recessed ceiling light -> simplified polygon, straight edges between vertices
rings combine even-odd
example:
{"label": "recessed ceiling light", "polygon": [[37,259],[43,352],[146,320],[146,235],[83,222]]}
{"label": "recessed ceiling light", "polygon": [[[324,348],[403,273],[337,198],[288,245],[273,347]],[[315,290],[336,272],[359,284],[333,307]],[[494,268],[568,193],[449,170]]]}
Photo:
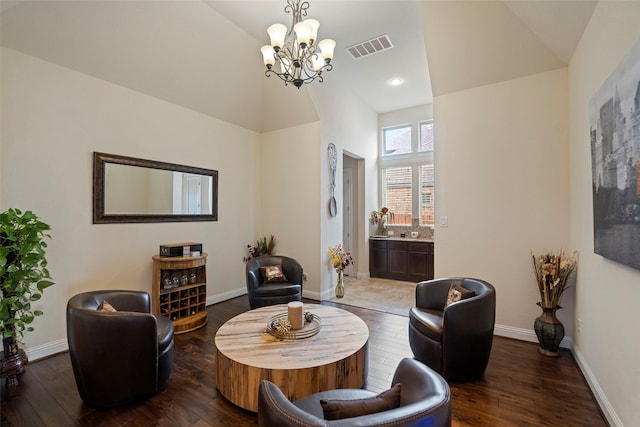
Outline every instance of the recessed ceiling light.
{"label": "recessed ceiling light", "polygon": [[393,78],[388,81],[388,85],[393,87],[401,85],[404,81],[402,78],[396,77],[394,78]]}

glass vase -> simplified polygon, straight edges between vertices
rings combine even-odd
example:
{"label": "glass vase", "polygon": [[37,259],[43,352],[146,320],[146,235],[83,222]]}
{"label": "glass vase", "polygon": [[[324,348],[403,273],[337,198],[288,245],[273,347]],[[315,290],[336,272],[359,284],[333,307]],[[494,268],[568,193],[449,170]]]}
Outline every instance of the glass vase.
{"label": "glass vase", "polygon": [[343,272],[344,271],[341,270],[337,271],[337,284],[335,290],[335,294],[337,298],[341,298],[344,297],[344,289],[343,276]]}

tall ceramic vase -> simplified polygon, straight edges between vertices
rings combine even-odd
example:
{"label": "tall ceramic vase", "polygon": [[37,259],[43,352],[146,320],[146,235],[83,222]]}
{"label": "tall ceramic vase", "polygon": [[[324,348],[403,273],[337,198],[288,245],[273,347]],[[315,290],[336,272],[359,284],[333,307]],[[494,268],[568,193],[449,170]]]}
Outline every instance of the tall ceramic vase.
{"label": "tall ceramic vase", "polygon": [[551,357],[559,357],[558,348],[564,336],[565,332],[563,325],[556,317],[556,312],[557,308],[543,308],[543,312],[534,322],[534,329],[540,344],[538,351],[542,354]]}
{"label": "tall ceramic vase", "polygon": [[337,274],[337,284],[335,290],[335,294],[337,298],[341,298],[344,297],[344,290],[343,275],[343,271],[338,269]]}

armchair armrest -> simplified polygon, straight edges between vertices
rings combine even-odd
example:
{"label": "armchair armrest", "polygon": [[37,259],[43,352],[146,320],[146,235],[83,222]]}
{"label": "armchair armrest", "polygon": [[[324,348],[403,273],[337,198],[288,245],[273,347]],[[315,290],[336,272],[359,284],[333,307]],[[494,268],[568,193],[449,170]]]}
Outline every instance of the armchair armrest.
{"label": "armchair armrest", "polygon": [[305,427],[324,426],[325,421],[300,409],[289,400],[276,385],[269,381],[263,380],[259,387],[258,414],[258,426],[263,427],[278,426],[282,427],[295,426]]}
{"label": "armchair armrest", "polygon": [[282,269],[285,276],[291,283],[296,284],[302,285],[303,279],[303,269],[299,262],[293,259],[283,257]]}
{"label": "armchair armrest", "polygon": [[262,276],[260,271],[259,266],[257,266],[249,265],[250,261],[247,264],[246,270],[247,280],[246,284],[248,289],[257,289],[260,285],[262,280]]}
{"label": "armchair armrest", "polygon": [[[456,331],[456,337],[463,339],[463,336],[467,336],[485,333],[493,331],[495,322],[495,293],[485,293],[458,302],[447,307],[444,311],[443,326],[443,330],[445,334],[447,329],[452,329]],[[443,340],[447,338],[443,335]]]}
{"label": "armchair armrest", "polygon": [[422,401],[432,395],[447,396],[446,401],[450,401],[450,390],[445,380],[436,372],[424,364],[414,359],[406,358],[401,360],[395,372],[393,379],[392,384],[401,383],[401,406],[405,406],[417,402]]}
{"label": "armchair armrest", "polygon": [[451,286],[451,279],[436,279],[434,280],[424,281],[417,284],[415,293],[416,297],[416,307],[432,310],[443,311],[446,303],[449,290]]}
{"label": "armchair armrest", "polygon": [[454,377],[458,379],[473,378],[484,371],[487,365],[492,345],[495,319],[495,292],[491,290],[484,293],[455,303],[447,307],[444,312],[442,335],[443,358],[447,371],[443,374],[447,377]]}

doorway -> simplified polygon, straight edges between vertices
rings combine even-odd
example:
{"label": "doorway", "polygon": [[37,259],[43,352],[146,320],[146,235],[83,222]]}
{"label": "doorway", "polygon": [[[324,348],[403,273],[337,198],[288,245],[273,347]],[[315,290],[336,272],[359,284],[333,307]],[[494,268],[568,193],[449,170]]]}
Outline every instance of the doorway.
{"label": "doorway", "polygon": [[[352,168],[343,168],[343,198],[342,202],[343,208],[343,234],[342,239],[345,250],[351,251],[352,256],[356,254],[353,251],[352,237],[353,231],[352,203],[352,195],[353,191],[352,186]],[[345,270],[345,275],[349,276],[353,276],[353,266],[351,263]]]}
{"label": "doorway", "polygon": [[345,270],[345,276],[357,277],[358,266],[366,266],[362,263],[362,256],[364,253],[360,247],[360,236],[358,231],[361,226],[358,206],[361,188],[358,177],[360,165],[364,160],[343,152],[342,161],[342,181],[343,185],[342,194],[342,241],[345,250],[351,252],[352,257],[355,261],[355,265],[349,265]]}

